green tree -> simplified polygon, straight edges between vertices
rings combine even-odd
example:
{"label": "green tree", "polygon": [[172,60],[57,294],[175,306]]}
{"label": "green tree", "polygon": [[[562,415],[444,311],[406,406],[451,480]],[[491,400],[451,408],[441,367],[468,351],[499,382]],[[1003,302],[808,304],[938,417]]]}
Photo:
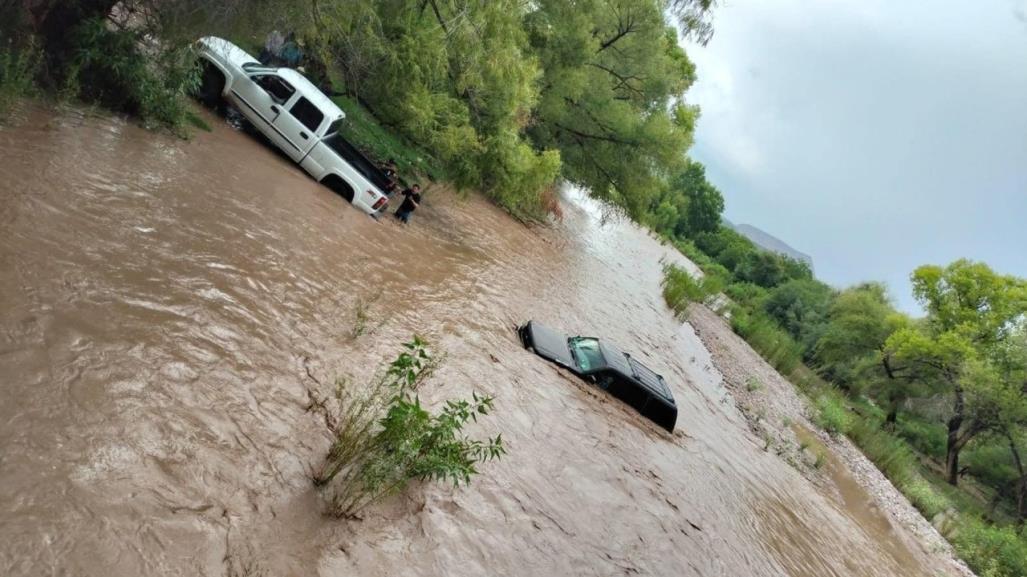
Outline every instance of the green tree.
{"label": "green tree", "polygon": [[642,218],[667,177],[683,166],[699,110],[680,103],[682,94],[695,81],[694,67],[678,44],[676,31],[666,21],[665,3],[654,0],[540,0],[525,20],[531,46],[543,69],[540,98],[528,133],[537,148],[560,150],[563,177],[586,188],[592,196],[625,210],[632,218]]}
{"label": "green tree", "polygon": [[706,178],[704,165],[687,159],[685,169],[678,174],[672,181],[672,188],[687,199],[686,208],[682,224],[677,231],[680,236],[693,236],[700,233],[717,231],[721,224],[721,215],[724,209],[724,200],[719,190],[709,183]]}
{"label": "green tree", "polygon": [[1027,439],[1027,326],[1021,323],[1010,336],[1001,342],[992,358],[985,362],[977,361],[968,368],[968,395],[979,412],[990,412],[995,424],[992,430],[995,437],[1007,443],[1017,476],[1013,489],[1018,520],[1022,525],[1027,519],[1027,462],[1023,448],[1024,443]]}
{"label": "green tree", "polygon": [[878,283],[866,283],[842,291],[832,303],[827,316],[827,322],[815,346],[813,355],[822,371],[830,378],[851,391],[861,387],[885,405],[887,411],[886,424],[890,427],[895,425],[899,408],[905,400],[924,392],[911,366],[897,361],[885,345],[889,337],[897,330],[910,325],[909,317],[893,309],[884,286]]}
{"label": "green tree", "polygon": [[834,291],[827,285],[814,279],[795,279],[786,282],[772,289],[764,304],[764,311],[802,345],[808,353],[812,350],[827,320],[828,312],[834,297]]}
{"label": "green tree", "polygon": [[1027,286],[1021,278],[997,274],[985,264],[959,259],[946,267],[921,266],[911,276],[914,295],[929,313],[924,326],[905,328],[895,332],[887,341],[886,348],[899,359],[914,364],[922,375],[930,375],[942,382],[952,395],[953,405],[947,424],[946,468],[948,483],[958,484],[960,453],[969,441],[999,424],[996,404],[1003,396],[999,390],[1007,386],[1003,379],[996,376],[996,366],[1008,339],[1024,321],[1027,310]]}
{"label": "green tree", "polygon": [[315,4],[314,30],[312,35],[344,72],[347,89],[360,97],[382,121],[435,153],[458,188],[479,187],[516,215],[538,217],[543,209],[542,193],[553,184],[561,168],[558,151],[533,148],[523,133],[537,104],[541,70],[529,44],[523,22],[532,7],[514,0],[476,2],[469,0],[413,0],[373,1],[323,0]]}

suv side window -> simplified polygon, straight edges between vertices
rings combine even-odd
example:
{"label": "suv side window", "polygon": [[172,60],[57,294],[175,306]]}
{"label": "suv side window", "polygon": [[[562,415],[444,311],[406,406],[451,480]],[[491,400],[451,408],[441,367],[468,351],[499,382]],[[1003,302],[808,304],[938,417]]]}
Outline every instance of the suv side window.
{"label": "suv side window", "polygon": [[300,97],[290,110],[291,114],[302,124],[310,130],[314,132],[324,119],[324,114],[314,105],[304,97]]}
{"label": "suv side window", "polygon": [[251,77],[255,82],[272,97],[273,100],[279,104],[283,104],[294,94],[295,89],[281,78],[275,75],[264,75]]}

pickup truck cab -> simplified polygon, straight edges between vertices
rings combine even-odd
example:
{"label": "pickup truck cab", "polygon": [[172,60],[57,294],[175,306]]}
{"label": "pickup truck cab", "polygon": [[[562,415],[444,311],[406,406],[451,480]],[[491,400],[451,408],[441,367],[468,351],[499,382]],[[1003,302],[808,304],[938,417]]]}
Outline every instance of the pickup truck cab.
{"label": "pickup truck cab", "polygon": [[365,212],[372,215],[385,208],[389,200],[385,193],[389,180],[382,172],[338,133],[345,118],[344,112],[311,82],[296,70],[265,66],[248,53],[226,40],[213,37],[204,37],[195,44],[203,69],[201,97],[211,105],[226,101],[233,106],[260,132],[287,156],[297,163],[316,180],[339,194]]}

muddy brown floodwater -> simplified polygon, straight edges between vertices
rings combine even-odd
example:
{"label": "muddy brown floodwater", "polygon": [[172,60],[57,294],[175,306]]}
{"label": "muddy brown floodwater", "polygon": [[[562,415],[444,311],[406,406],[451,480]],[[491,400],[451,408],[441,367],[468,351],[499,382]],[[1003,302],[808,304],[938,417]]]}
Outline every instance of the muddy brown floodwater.
{"label": "muddy brown floodwater", "polygon": [[[819,490],[750,433],[695,332],[671,318],[660,297],[661,259],[679,259],[632,224],[602,221],[598,208],[569,191],[562,224],[528,230],[476,196],[464,199],[435,186],[409,227],[371,220],[262,145],[212,118],[215,129],[188,142],[149,133],[119,120],[25,106],[0,134],[0,575],[361,575],[482,575],[923,576],[923,551],[896,548],[876,518],[869,521],[858,498]],[[510,451],[465,488],[418,484],[352,522],[329,518],[308,476],[330,444],[323,422],[306,410],[309,390],[326,397],[335,377],[363,383],[414,332],[449,354],[445,366],[421,393],[428,402],[476,391],[495,395],[495,414],[474,426],[476,434],[502,433]],[[573,333],[603,335],[643,357],[669,381],[680,407],[677,431],[671,436],[519,347],[512,328],[530,317]],[[363,335],[353,338],[359,301],[370,317]]]}

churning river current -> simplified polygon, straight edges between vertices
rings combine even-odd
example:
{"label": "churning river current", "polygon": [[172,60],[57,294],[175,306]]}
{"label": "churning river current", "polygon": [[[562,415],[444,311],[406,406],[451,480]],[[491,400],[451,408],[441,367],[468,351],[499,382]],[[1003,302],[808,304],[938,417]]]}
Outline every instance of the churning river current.
{"label": "churning river current", "polygon": [[[466,197],[432,186],[409,226],[368,218],[255,139],[209,117],[215,128],[186,141],[148,132],[118,119],[25,105],[0,132],[0,574],[12,576],[426,575],[907,576],[921,575],[921,553],[882,545],[890,530],[866,521],[859,498],[840,500],[806,480],[751,434],[694,330],[674,319],[660,298],[661,259],[691,265],[629,222],[604,219],[599,207],[572,191],[565,192],[563,222],[528,229],[476,195]],[[477,391],[495,396],[495,413],[473,425],[472,435],[503,433],[509,455],[484,466],[469,488],[417,483],[353,521],[330,518],[309,477],[331,441],[322,419],[307,410],[311,393],[330,397],[333,382],[364,383],[416,332],[446,354],[446,362],[420,393],[427,404]],[[574,334],[606,336],[666,376],[679,405],[677,431],[669,435],[606,396],[521,348],[512,328],[532,318]]]}

